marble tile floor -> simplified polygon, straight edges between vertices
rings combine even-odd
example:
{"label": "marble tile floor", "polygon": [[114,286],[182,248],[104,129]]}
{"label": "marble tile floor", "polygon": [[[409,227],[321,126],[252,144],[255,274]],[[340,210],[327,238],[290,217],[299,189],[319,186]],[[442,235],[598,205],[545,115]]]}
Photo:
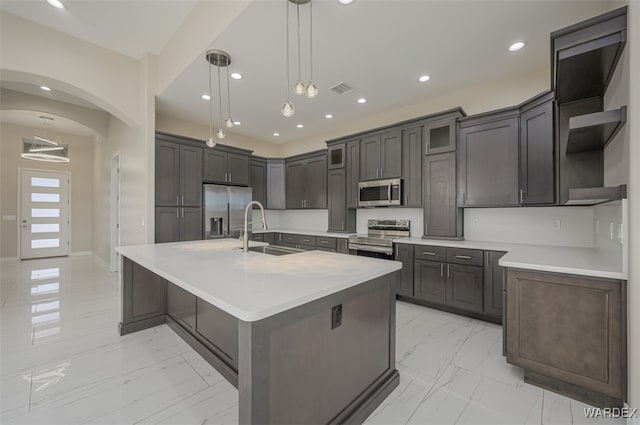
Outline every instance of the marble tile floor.
{"label": "marble tile floor", "polygon": [[[0,424],[237,424],[238,393],[228,382],[165,325],[121,337],[116,333],[120,314],[118,276],[93,256],[0,263]],[[610,424],[624,421],[585,419],[584,404],[523,383],[521,370],[507,364],[502,355],[502,327],[405,303],[397,302],[397,366],[400,373],[400,385],[367,420],[369,424]]]}

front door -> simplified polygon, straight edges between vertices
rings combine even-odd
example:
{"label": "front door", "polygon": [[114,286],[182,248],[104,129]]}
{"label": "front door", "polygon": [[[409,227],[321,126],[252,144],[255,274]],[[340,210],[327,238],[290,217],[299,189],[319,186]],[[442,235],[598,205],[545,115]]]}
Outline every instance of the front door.
{"label": "front door", "polygon": [[60,256],[68,256],[69,226],[69,174],[65,172],[20,169],[21,199],[20,248],[20,259],[27,259]]}

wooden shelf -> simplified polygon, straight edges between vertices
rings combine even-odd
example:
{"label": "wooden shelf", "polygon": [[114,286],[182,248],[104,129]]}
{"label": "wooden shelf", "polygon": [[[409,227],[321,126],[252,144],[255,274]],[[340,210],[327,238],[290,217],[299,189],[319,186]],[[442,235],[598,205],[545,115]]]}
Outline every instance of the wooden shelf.
{"label": "wooden shelf", "polygon": [[618,109],[571,117],[569,120],[569,130],[566,151],[567,154],[583,152],[594,150],[603,149],[617,133],[626,121],[626,113],[627,107],[624,106]]}
{"label": "wooden shelf", "polygon": [[626,199],[627,195],[627,185],[620,185],[615,187],[605,187],[585,188],[569,189],[569,199],[564,205],[594,205],[615,200]]}

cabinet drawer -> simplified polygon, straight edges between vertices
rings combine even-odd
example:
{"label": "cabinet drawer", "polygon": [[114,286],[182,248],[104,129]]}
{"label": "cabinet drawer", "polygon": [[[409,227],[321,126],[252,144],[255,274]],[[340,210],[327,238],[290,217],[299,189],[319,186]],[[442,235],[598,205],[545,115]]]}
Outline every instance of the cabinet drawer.
{"label": "cabinet drawer", "polygon": [[282,238],[281,239],[283,243],[295,244],[299,244],[302,238],[300,235],[294,234],[282,234]]}
{"label": "cabinet drawer", "polygon": [[264,242],[264,234],[260,233],[253,233],[251,239],[254,241]]}
{"label": "cabinet drawer", "polygon": [[483,265],[483,250],[477,250],[457,248],[447,248],[447,254],[446,261],[450,263],[470,265],[481,266]]}
{"label": "cabinet drawer", "polygon": [[335,253],[336,253],[336,249],[334,248],[330,248],[318,246],[315,250],[328,252]]}
{"label": "cabinet drawer", "polygon": [[414,255],[415,259],[418,259],[434,261],[446,261],[446,248],[442,247],[433,246],[415,245],[414,249],[415,251]]}
{"label": "cabinet drawer", "polygon": [[322,248],[330,248],[335,250],[336,246],[336,238],[328,237],[317,237],[316,240],[316,244],[319,249]]}
{"label": "cabinet drawer", "polygon": [[303,235],[298,235],[299,241],[300,242],[298,242],[302,249],[305,249],[309,247],[313,249],[315,249],[316,245],[316,238],[315,236]]}

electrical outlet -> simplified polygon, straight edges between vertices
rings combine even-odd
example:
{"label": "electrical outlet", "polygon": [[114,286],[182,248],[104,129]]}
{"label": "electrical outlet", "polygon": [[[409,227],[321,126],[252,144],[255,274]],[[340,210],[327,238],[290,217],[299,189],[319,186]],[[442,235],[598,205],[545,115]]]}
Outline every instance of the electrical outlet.
{"label": "electrical outlet", "polygon": [[559,231],[561,228],[561,220],[559,219],[552,219],[552,230],[554,230]]}
{"label": "electrical outlet", "polygon": [[342,320],[342,304],[338,304],[340,305],[333,306],[331,312],[331,329],[334,329],[340,326],[341,326]]}

